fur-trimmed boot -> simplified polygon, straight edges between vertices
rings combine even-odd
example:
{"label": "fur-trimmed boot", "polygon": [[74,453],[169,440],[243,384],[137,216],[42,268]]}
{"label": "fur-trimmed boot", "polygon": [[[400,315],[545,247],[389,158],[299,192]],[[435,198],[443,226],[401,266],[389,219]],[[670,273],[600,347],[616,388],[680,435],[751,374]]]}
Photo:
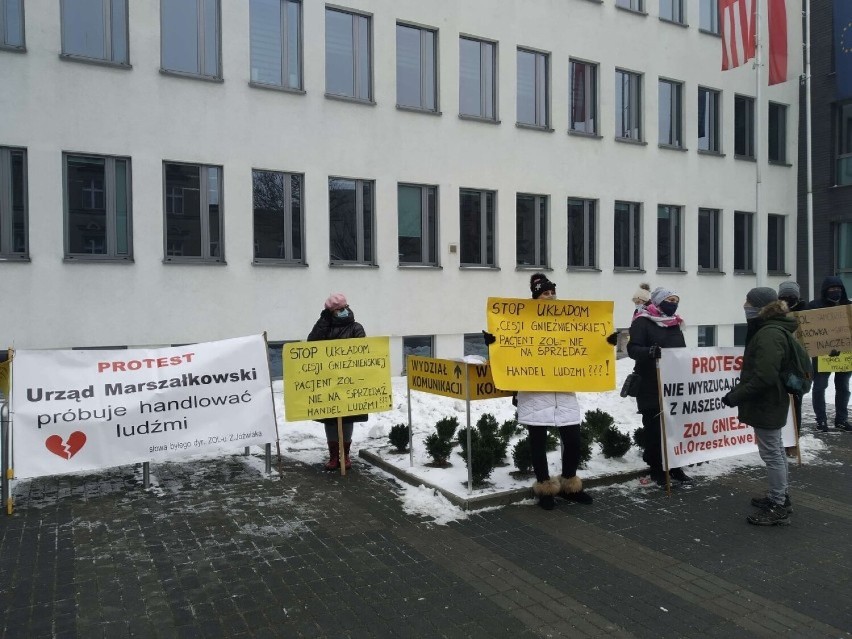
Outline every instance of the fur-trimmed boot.
{"label": "fur-trimmed boot", "polygon": [[532,487],[533,492],[538,498],[538,505],[545,510],[552,510],[555,506],[555,501],[554,496],[560,492],[560,485],[558,479],[554,478],[534,483]]}
{"label": "fur-trimmed boot", "polygon": [[329,451],[330,459],[325,465],[325,469],[329,471],[339,470],[339,445],[337,441],[327,441]]}
{"label": "fur-trimmed boot", "polygon": [[344,452],[345,466],[346,470],[351,469],[352,465],[351,458],[350,460],[351,441],[345,441],[344,444]]}
{"label": "fur-trimmed boot", "polygon": [[557,478],[560,484],[560,490],[557,495],[566,500],[587,505],[593,503],[593,498],[582,489],[582,482],[578,476],[568,477],[561,476]]}

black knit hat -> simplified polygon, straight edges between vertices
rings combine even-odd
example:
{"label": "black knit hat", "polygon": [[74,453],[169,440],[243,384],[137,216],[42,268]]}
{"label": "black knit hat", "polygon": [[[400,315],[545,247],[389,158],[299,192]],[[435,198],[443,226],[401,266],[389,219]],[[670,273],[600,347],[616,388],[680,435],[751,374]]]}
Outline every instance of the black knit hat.
{"label": "black knit hat", "polygon": [[556,289],[556,285],[551,281],[542,273],[536,273],[530,277],[530,287],[533,299],[538,299],[543,292],[547,291],[552,291],[555,293]]}

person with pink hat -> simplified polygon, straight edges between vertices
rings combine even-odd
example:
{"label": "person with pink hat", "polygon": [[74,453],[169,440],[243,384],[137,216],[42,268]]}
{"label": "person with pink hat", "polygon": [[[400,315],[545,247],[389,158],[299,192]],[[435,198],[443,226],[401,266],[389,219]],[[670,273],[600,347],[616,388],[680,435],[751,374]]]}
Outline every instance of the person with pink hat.
{"label": "person with pink hat", "polygon": [[[367,336],[361,324],[355,321],[354,314],[348,304],[346,297],[341,293],[332,293],[325,302],[324,308],[309,335],[306,341],[358,338]],[[318,420],[325,425],[325,429],[330,459],[325,465],[326,470],[333,471],[339,469],[339,445],[337,423],[337,418]],[[368,416],[364,414],[347,416],[343,418],[343,429],[345,466],[347,470],[351,467],[350,453],[354,422],[367,422]]]}

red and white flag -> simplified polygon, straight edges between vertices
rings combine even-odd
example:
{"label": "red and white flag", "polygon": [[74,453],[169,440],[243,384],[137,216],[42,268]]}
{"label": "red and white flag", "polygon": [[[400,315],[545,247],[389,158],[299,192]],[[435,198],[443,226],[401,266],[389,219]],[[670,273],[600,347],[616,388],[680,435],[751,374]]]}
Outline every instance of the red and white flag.
{"label": "red and white flag", "polygon": [[722,42],[722,70],[728,70],[738,67],[754,57],[755,51],[756,0],[720,0],[719,8]]}
{"label": "red and white flag", "polygon": [[785,0],[768,0],[769,52],[769,86],[785,82],[787,78],[787,21]]}

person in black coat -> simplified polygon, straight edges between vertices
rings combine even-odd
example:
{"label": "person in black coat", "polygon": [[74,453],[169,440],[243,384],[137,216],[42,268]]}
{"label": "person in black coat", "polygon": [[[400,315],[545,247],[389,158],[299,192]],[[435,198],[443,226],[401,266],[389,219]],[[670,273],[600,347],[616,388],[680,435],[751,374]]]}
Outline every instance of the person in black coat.
{"label": "person in black coat", "polygon": [[[324,308],[309,335],[307,341],[359,338],[367,336],[361,324],[355,321],[354,314],[348,304],[344,294],[336,293],[329,296],[325,303]],[[325,468],[330,471],[339,469],[339,445],[337,423],[337,418],[318,420],[324,424],[330,457],[329,461],[325,464]],[[347,469],[351,468],[350,453],[354,422],[360,422],[367,421],[367,415],[352,415],[343,417],[343,430],[345,465]]]}
{"label": "person in black coat", "polygon": [[[828,276],[823,280],[820,297],[811,301],[807,306],[807,310],[847,305],[851,304],[843,282],[838,276]],[[848,404],[850,397],[849,382],[852,372],[836,372],[834,381],[835,389],[835,428],[844,431],[852,431],[852,426],[848,421]],[[831,372],[818,372],[816,358],[813,362],[814,372],[813,391],[812,401],[817,423],[817,428],[824,432],[828,430],[825,397],[825,393]],[[840,352],[832,352],[833,356]]]}
{"label": "person in black coat", "polygon": [[[807,309],[807,302],[800,298],[800,287],[796,281],[785,281],[779,285],[777,293],[778,299],[785,302],[790,312],[802,311]],[[802,429],[802,403],[803,395],[794,393],[793,397],[797,428],[800,433]],[[746,344],[751,335],[753,320],[747,322],[748,327]],[[788,449],[788,455],[792,455],[796,448],[792,447]]]}
{"label": "person in black coat", "polygon": [[[641,414],[645,433],[645,448],[642,459],[649,465],[651,479],[662,487],[666,482],[662,452],[662,433],[661,407],[658,389],[657,361],[661,356],[661,348],[685,348],[685,340],[681,328],[683,321],[676,313],[680,297],[671,290],[659,287],[652,292],[650,301],[643,309],[638,309],[631,324],[627,348],[628,354],[636,363],[634,370],[640,377],[641,382],[636,400],[638,410]],[[669,472],[671,478],[680,482],[692,481],[681,468],[672,468]]]}

